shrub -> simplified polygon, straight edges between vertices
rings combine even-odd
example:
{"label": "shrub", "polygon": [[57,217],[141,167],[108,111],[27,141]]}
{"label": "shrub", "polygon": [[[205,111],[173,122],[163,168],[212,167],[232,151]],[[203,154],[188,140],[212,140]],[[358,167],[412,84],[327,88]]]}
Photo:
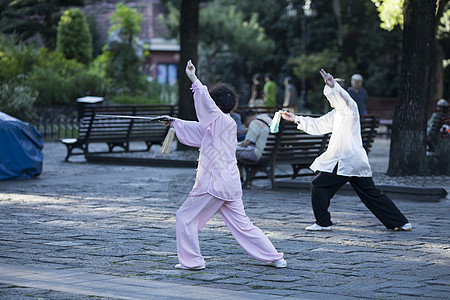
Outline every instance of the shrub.
{"label": "shrub", "polygon": [[61,52],[68,59],[74,59],[84,64],[88,64],[92,59],[93,46],[92,45],[92,38],[86,18],[81,10],[77,8],[73,8],[65,11],[60,20],[57,33],[57,51]]}
{"label": "shrub", "polygon": [[25,84],[26,78],[22,76],[5,82],[0,84],[0,111],[1,111],[24,121],[31,121],[35,117],[35,113],[33,105],[37,98],[37,92]]}
{"label": "shrub", "polygon": [[15,80],[17,76],[21,74],[25,74],[31,71],[34,64],[36,60],[36,55],[35,51],[31,46],[24,44],[17,44],[17,39],[13,36],[0,35],[0,80],[3,81]]}
{"label": "shrub", "polygon": [[100,74],[96,73],[95,69],[90,69],[77,61],[65,59],[61,53],[57,52],[51,52],[43,47],[38,53],[38,59],[30,75],[29,85],[39,92],[37,104],[72,104],[77,98],[88,95],[103,95],[105,92],[105,87],[107,80]]}

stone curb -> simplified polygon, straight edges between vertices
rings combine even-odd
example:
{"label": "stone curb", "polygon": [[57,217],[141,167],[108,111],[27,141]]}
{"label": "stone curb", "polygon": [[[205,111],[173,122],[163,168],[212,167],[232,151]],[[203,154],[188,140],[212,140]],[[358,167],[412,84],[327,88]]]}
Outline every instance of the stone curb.
{"label": "stone curb", "polygon": [[55,270],[46,268],[28,267],[5,264],[0,264],[0,283],[8,284],[16,286],[22,286],[82,295],[89,297],[104,297],[116,299],[201,299],[209,300],[210,299],[221,298],[233,300],[244,299],[254,299],[263,300],[280,299],[284,297],[273,295],[267,295],[245,291],[239,291],[204,287],[139,279],[88,273],[80,271],[69,270]]}
{"label": "stone curb", "polygon": [[86,161],[89,163],[114,164],[119,165],[144,166],[161,167],[165,167],[190,168],[196,168],[197,164],[197,161],[186,160],[166,159],[153,159],[149,158],[129,157],[121,157],[112,155],[112,156],[96,154],[86,155]]}
{"label": "stone curb", "polygon": [[[446,198],[447,194],[448,194],[446,190],[442,188],[422,188],[407,186],[398,186],[380,185],[376,185],[381,191],[394,199],[398,199],[419,202],[438,202]],[[310,191],[310,182],[298,181],[276,181],[278,188],[287,189],[294,189],[302,191]],[[353,189],[349,183],[346,183],[338,192],[338,194],[345,195],[356,195]]]}

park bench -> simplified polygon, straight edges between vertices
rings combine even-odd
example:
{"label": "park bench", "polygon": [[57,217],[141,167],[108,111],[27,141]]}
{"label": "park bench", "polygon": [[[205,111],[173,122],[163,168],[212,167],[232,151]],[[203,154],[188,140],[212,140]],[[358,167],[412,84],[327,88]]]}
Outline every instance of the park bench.
{"label": "park bench", "polygon": [[279,132],[275,134],[273,133],[269,133],[265,147],[263,151],[261,159],[257,162],[246,160],[238,162],[239,166],[245,170],[245,179],[243,183],[243,188],[248,188],[248,186],[255,177],[256,173],[261,172],[265,173],[267,177],[271,180],[272,188],[276,188],[274,173],[275,169],[275,161],[282,133],[282,129],[286,122],[282,119],[279,126]]}
{"label": "park bench", "polygon": [[[294,179],[299,175],[299,171],[303,169],[307,169],[317,157],[325,151],[328,145],[330,134],[320,135],[310,135],[297,129],[297,124],[290,122],[285,122],[282,119],[278,136],[275,140],[275,144],[266,145],[264,152],[269,159],[257,163],[249,164],[248,162],[240,163],[244,168],[246,172],[246,177],[243,186],[246,189],[252,180],[267,177],[255,177],[259,171],[263,171],[271,181],[272,185],[272,189],[277,189],[275,178],[278,177],[274,172],[276,164],[290,164],[292,168],[292,174],[288,176]],[[363,146],[368,154],[374,141],[379,123],[375,116],[365,116],[361,118],[361,133]],[[272,151],[272,153],[266,153],[266,151]]]}
{"label": "park bench", "polygon": [[[89,143],[105,142],[108,147],[108,152],[94,152],[97,153],[105,153],[112,152],[115,147],[121,147],[124,152],[130,152],[130,142],[135,141],[143,141],[146,145],[146,149],[137,151],[148,151],[155,144],[162,144],[168,130],[157,122],[141,119],[127,119],[115,117],[107,118],[98,116],[99,114],[106,115],[124,115],[154,117],[160,115],[169,115],[173,116],[175,113],[175,107],[171,105],[86,105],[84,113],[84,117],[80,119],[78,137],[70,139],[61,139],[61,141],[67,148],[67,154],[64,160],[68,161],[71,155],[89,155]],[[80,149],[81,152],[72,153],[74,149]]]}
{"label": "park bench", "polygon": [[392,127],[395,110],[397,99],[396,97],[368,97],[367,103],[367,107],[368,115],[375,115],[378,121],[380,126],[386,127],[387,135],[390,135]]}

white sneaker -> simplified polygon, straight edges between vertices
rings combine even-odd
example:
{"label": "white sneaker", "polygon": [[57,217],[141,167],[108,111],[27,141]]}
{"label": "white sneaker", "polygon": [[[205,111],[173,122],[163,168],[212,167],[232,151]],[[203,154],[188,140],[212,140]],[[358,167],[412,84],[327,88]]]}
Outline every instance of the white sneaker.
{"label": "white sneaker", "polygon": [[305,228],[306,231],[330,231],[332,230],[332,226],[323,227],[315,223],[314,224]]}
{"label": "white sneaker", "polygon": [[270,266],[273,266],[277,268],[283,268],[287,267],[287,262],[282,258],[280,259],[269,263]]}
{"label": "white sneaker", "polygon": [[205,269],[205,264],[197,267],[191,267],[193,268],[186,267],[180,264],[176,264],[175,267],[176,269],[191,270],[201,270]]}
{"label": "white sneaker", "polygon": [[412,226],[411,223],[407,223],[399,227],[394,228],[395,231],[410,231],[412,230]]}

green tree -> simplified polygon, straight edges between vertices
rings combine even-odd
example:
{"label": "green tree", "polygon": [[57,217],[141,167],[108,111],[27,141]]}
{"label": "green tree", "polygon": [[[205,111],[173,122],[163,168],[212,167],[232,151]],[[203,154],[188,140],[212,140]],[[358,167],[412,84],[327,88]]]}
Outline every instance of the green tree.
{"label": "green tree", "polygon": [[[251,77],[251,73],[255,66],[259,65],[262,59],[274,50],[274,44],[272,40],[267,37],[263,29],[258,23],[258,18],[257,14],[251,14],[247,17],[236,5],[232,4],[227,0],[215,0],[208,3],[205,7],[200,9],[199,18],[199,61],[198,65],[201,78],[206,83],[222,81],[228,82],[239,88]],[[179,22],[180,10],[177,1],[166,1],[169,12],[168,16],[163,20],[171,37],[175,37],[181,27]]]}
{"label": "green tree", "polygon": [[249,63],[255,63],[263,57],[274,50],[274,45],[273,41],[267,38],[263,29],[258,23],[258,16],[255,14],[251,14],[250,18],[246,20],[243,13],[237,9],[234,5],[226,5],[226,1],[220,0],[216,0],[200,11],[200,20],[199,18],[200,30],[199,40],[200,48],[200,57],[204,58],[202,68],[204,81],[208,82],[210,78],[208,70],[210,69],[211,64],[215,58],[222,54],[231,53],[238,53],[247,57]]}
{"label": "green tree", "polygon": [[37,38],[42,40],[44,46],[53,49],[56,47],[56,39],[57,27],[61,14],[61,8],[71,6],[80,6],[84,5],[84,0],[2,0],[0,3],[0,31],[9,34],[13,33],[17,34],[18,38],[23,41],[33,38]]}
{"label": "green tree", "polygon": [[[398,24],[403,26],[403,42],[401,72],[398,101],[396,106],[392,131],[390,156],[388,174],[392,176],[411,175],[425,175],[430,173],[426,156],[426,137],[427,115],[430,106],[434,104],[436,93],[439,89],[443,71],[442,64],[444,52],[436,38],[437,29],[445,12],[449,9],[447,0],[422,0],[418,1],[406,0],[394,0],[384,1],[372,0],[378,8],[383,27],[389,30]],[[403,10],[395,10],[389,13],[385,12],[392,6],[400,6]]]}
{"label": "green tree", "polygon": [[81,10],[76,8],[73,8],[65,11],[60,20],[57,33],[57,45],[56,50],[61,52],[68,59],[75,59],[81,63],[88,64],[92,59],[92,53],[93,49],[92,44],[92,38],[86,18]]}
{"label": "green tree", "polygon": [[144,59],[143,45],[137,36],[141,29],[140,24],[142,21],[142,16],[134,9],[128,7],[122,3],[116,4],[116,9],[111,18],[112,25],[109,31],[108,43],[104,48],[104,52],[98,59],[105,66],[107,75],[114,79],[116,87],[122,89],[124,88],[130,91],[135,92],[141,90],[145,87],[146,81],[145,76],[141,73],[143,59]]}

